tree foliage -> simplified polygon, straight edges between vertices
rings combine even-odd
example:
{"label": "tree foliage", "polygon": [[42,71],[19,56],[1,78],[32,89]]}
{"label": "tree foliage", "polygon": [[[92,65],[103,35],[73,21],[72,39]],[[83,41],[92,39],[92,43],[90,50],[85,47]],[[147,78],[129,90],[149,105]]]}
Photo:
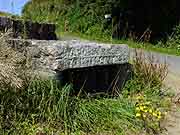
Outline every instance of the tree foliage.
{"label": "tree foliage", "polygon": [[[71,31],[77,31],[85,33],[95,25],[100,26],[105,22],[104,17],[105,14],[110,13],[115,18],[113,24],[115,30],[111,31],[118,37],[123,37],[122,36],[128,37],[130,32],[134,32],[133,33],[136,39],[140,39],[147,29],[151,39],[155,39],[164,38],[172,32],[172,28],[179,23],[180,17],[180,10],[178,7],[180,1],[176,0],[147,0],[149,1],[141,0],[87,0],[50,0],[52,1],[46,0],[32,0],[27,3],[23,10],[23,14],[25,18],[32,19],[38,21],[44,21],[61,23],[66,20],[70,23]],[[111,26],[111,22],[107,25]],[[103,26],[102,31],[105,30]],[[106,28],[110,29],[110,27]]]}

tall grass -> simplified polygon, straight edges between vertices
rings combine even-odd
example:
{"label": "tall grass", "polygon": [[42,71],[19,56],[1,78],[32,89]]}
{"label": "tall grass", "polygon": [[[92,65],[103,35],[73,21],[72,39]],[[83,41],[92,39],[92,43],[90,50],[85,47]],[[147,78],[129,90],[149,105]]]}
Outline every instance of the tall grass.
{"label": "tall grass", "polygon": [[65,129],[68,128],[67,125],[68,121],[70,124],[70,119],[72,116],[74,110],[70,97],[69,99],[70,86],[66,86],[60,90],[57,86],[53,81],[47,81],[35,80],[30,83],[28,88],[17,92],[12,90],[6,91],[0,91],[0,98],[1,96],[0,105],[1,103],[0,112],[0,116],[2,116],[2,120],[0,124],[2,128],[1,127],[1,131],[6,132],[9,128],[9,132],[13,133],[14,134],[19,134],[21,133],[23,129],[20,129],[20,131],[13,129],[19,124],[29,119],[31,124],[44,123],[50,123],[52,122],[59,125],[59,130]]}
{"label": "tall grass", "polygon": [[51,1],[43,1],[43,2],[32,0],[32,2],[29,2],[24,8],[23,13],[23,17],[26,19],[30,19],[34,21],[47,22],[52,22],[57,24],[58,30],[57,28],[57,33],[58,35],[63,31],[82,33],[88,35],[100,37],[108,37],[110,40],[111,34],[111,27],[110,30],[106,29],[104,29],[105,19],[104,20],[104,15],[107,11],[108,14],[111,10],[108,6],[109,3],[113,3],[111,1],[107,2],[105,2],[105,6],[102,1],[87,1],[89,2],[77,0],[75,1],[53,0],[50,2]]}
{"label": "tall grass", "polygon": [[138,51],[136,49],[135,54],[133,61],[134,71],[137,78],[139,78],[139,81],[142,81],[140,82],[145,84],[143,85],[151,88],[152,87],[157,86],[161,87],[163,82],[166,77],[168,73],[168,63],[167,65],[165,60],[164,63],[161,64],[153,55],[147,56],[146,57],[142,50]]}
{"label": "tall grass", "polygon": [[[134,98],[140,93],[147,94],[147,100],[153,101],[153,103],[158,108],[165,108],[164,99],[160,93],[161,82],[164,78],[166,74],[166,69],[164,66],[160,67],[151,63],[145,64],[144,58],[140,57],[137,57],[133,64],[134,64],[135,76],[126,86],[121,94],[117,97],[106,98],[102,97],[91,98],[82,96],[77,97],[72,95],[73,91],[71,85],[67,85],[62,88],[57,82],[56,80],[42,79],[38,77],[28,81],[28,83],[23,79],[29,76],[26,72],[21,72],[27,70],[25,61],[23,55],[8,47],[5,41],[6,37],[1,37],[0,48],[0,60],[1,64],[6,65],[2,68],[0,68],[0,89],[0,132],[4,135],[13,134],[11,135],[23,134],[21,135],[46,134],[106,134],[115,135],[119,134],[124,135],[140,134],[141,131],[144,130],[143,121],[135,116],[136,101]],[[11,66],[9,68],[5,66]]]}
{"label": "tall grass", "polygon": [[[136,132],[140,130],[141,124],[137,125],[138,121],[135,119],[134,108],[134,103],[130,100],[121,98],[123,97],[108,99],[103,98],[97,99],[83,99],[76,97],[70,96],[71,88],[70,84],[61,89],[56,85],[55,81],[49,80],[44,81],[38,80],[34,80],[27,89],[17,92],[12,90],[6,91],[0,91],[0,98],[1,96],[0,105],[0,114],[1,118],[0,125],[1,129],[0,130],[3,133],[19,134],[22,133],[30,134],[29,130],[33,127],[37,127],[32,131],[35,133],[39,132],[41,127],[42,132],[49,133],[53,131],[55,133],[64,133],[69,134],[73,132],[75,133],[79,131],[86,133],[103,133],[117,134],[119,133],[124,134],[129,131]],[[46,132],[44,126],[45,124],[49,128]],[[26,130],[23,128],[27,128]]]}
{"label": "tall grass", "polygon": [[18,88],[16,89],[22,88],[25,83],[26,82],[24,82],[27,76],[27,73],[25,77],[25,74],[29,69],[27,64],[26,61],[27,58],[21,53],[20,53],[9,47],[7,42],[8,36],[8,35],[12,33],[9,30],[8,32],[2,35],[1,34],[0,41],[0,88]]}
{"label": "tall grass", "polygon": [[[35,79],[30,83],[28,87],[20,91],[15,91],[11,89],[7,91],[5,90],[0,90],[0,132],[4,134],[35,134],[39,133],[50,134],[69,134],[73,133],[78,135],[79,134],[109,134],[113,135],[120,134],[124,135],[139,134],[143,129],[143,121],[135,117],[135,108],[136,100],[133,98],[139,93],[145,92],[146,89],[143,83],[137,84],[141,82],[135,83],[129,83],[132,85],[125,88],[124,91],[129,91],[128,87],[135,90],[134,91],[131,96],[131,91],[127,97],[123,94],[118,97],[110,98],[105,98],[101,97],[91,98],[85,97],[87,98],[76,97],[71,94],[73,90],[70,84],[62,88],[57,84],[55,80],[43,80]],[[149,88],[148,92],[147,100],[153,101],[156,107],[166,107],[160,104],[165,102],[160,94],[151,94],[154,92],[151,90],[160,90],[157,88]],[[143,89],[139,89],[135,86],[138,85],[145,88]]]}
{"label": "tall grass", "polygon": [[176,52],[180,52],[180,24],[178,24],[178,25],[174,27],[173,32],[171,35],[171,36],[168,37],[168,40],[166,44],[165,43],[165,47],[170,48],[174,48],[178,51]]}
{"label": "tall grass", "polygon": [[77,126],[83,131],[87,133],[100,133],[119,134],[125,134],[130,131],[132,132],[134,131],[136,132],[142,125],[135,119],[134,110],[134,105],[132,101],[127,99],[122,99],[124,98],[120,97],[116,99],[98,99],[100,100],[95,99],[95,100],[90,99],[84,100],[80,103],[80,106],[77,117],[78,124]]}
{"label": "tall grass", "polygon": [[133,71],[133,79],[128,82],[125,88],[126,89],[124,92],[125,96],[128,92],[128,94],[143,93],[149,94],[149,96],[158,96],[162,94],[163,92],[161,91],[163,86],[163,83],[168,73],[168,65],[166,62],[166,61],[160,63],[153,55],[148,56],[144,54],[144,53],[141,49],[139,50],[135,50],[134,58],[132,59]]}

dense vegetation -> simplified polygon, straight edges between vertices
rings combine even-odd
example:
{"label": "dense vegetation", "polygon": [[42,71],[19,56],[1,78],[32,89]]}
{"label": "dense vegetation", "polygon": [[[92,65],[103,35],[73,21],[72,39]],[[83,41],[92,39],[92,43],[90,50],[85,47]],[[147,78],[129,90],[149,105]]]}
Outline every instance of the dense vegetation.
{"label": "dense vegetation", "polygon": [[[145,61],[145,57],[141,53],[137,53],[135,59],[132,61],[134,72],[132,79],[128,81],[122,92],[117,97],[99,96],[90,97],[87,95],[72,96],[71,93],[73,90],[70,84],[60,87],[55,80],[46,80],[35,76],[31,71],[31,58],[26,57],[22,54],[7,46],[6,40],[6,35],[3,34],[0,38],[0,133],[6,135],[10,134],[14,135],[19,134],[25,135],[30,134],[73,134],[77,135],[92,134],[128,135],[141,134],[159,134],[163,128],[161,124],[170,108],[170,93],[165,92],[165,88],[162,88],[162,83],[167,74],[167,65],[153,63],[154,58]],[[35,21],[57,23],[58,28],[57,33],[66,31],[73,32],[100,38],[110,41],[112,36],[117,38],[122,37],[126,38],[131,38],[138,41],[148,41],[148,35],[142,37],[144,31],[148,30],[148,32],[155,30],[169,32],[177,20],[176,15],[178,16],[178,10],[175,5],[177,4],[175,0],[168,2],[163,1],[162,8],[148,9],[153,5],[153,1],[127,1],[123,0],[119,1],[111,0],[106,1],[92,0],[41,0],[32,0],[24,7],[23,14],[23,18]],[[133,14],[128,10],[137,11],[132,13],[137,14],[136,23],[132,20],[133,23],[127,22],[131,20],[124,15],[128,27],[122,32],[123,34],[118,33],[119,29],[119,19],[117,14],[121,12],[128,14]],[[176,26],[167,43],[159,42],[160,46],[178,49],[180,27]],[[104,19],[104,14],[111,13],[114,18],[112,23]],[[135,7],[143,6],[143,11]],[[154,3],[161,5],[160,0]],[[150,27],[156,20],[158,23]],[[171,14],[175,9],[177,13]],[[151,18],[154,14],[156,19]],[[155,14],[161,9],[163,11]],[[165,10],[168,6],[169,10]],[[129,30],[133,30],[131,34]],[[133,44],[138,45],[134,41]],[[153,15],[147,15],[151,13]],[[130,26],[135,25],[135,27]]]}
{"label": "dense vegetation", "polygon": [[[96,32],[96,36],[111,36],[111,32],[113,37],[120,38],[125,37],[132,38],[136,40],[149,41],[154,41],[166,39],[172,32],[173,27],[179,23],[180,10],[178,8],[179,0],[168,0],[164,1],[160,0],[150,0],[146,1],[142,0],[137,1],[133,0],[109,0],[105,1],[101,0],[91,0],[87,1],[83,0],[77,0],[73,1],[69,0],[50,0],[52,1],[45,0],[41,1],[37,0],[31,0],[24,8],[23,13],[24,17],[30,19],[38,21],[56,22],[57,24],[61,24],[63,30],[68,30],[74,32],[79,32],[92,35]],[[104,17],[105,14],[111,14],[113,18],[111,21],[107,21]]]}
{"label": "dense vegetation", "polygon": [[136,58],[133,61],[134,73],[134,77],[127,83],[125,87],[119,95],[115,97],[110,97],[106,96],[102,97],[96,96],[91,97],[87,95],[71,96],[72,89],[71,85],[67,85],[62,88],[57,83],[55,80],[46,80],[36,76],[34,76],[30,69],[31,65],[31,57],[26,57],[21,53],[16,51],[8,46],[6,40],[7,35],[0,36],[0,107],[0,134],[7,135],[9,134],[14,135],[20,134],[24,135],[45,134],[49,135],[52,134],[59,134],[57,135],[70,134],[80,135],[89,134],[96,134],[125,135],[140,134],[145,131],[148,134],[156,134],[162,131],[161,123],[164,119],[166,113],[169,109],[170,105],[170,95],[166,92],[162,90],[162,82],[167,74],[167,65],[152,64],[153,58],[145,62],[142,54],[137,54]]}
{"label": "dense vegetation", "polygon": [[[69,0],[50,0],[52,1],[45,0],[41,1],[37,0],[30,0],[25,6],[23,10],[23,17],[35,21],[57,23],[57,34],[61,36],[65,34],[79,36],[87,39],[104,41],[106,42],[121,43],[125,43],[132,47],[139,48],[143,48],[161,52],[166,53],[180,55],[179,41],[177,43],[178,31],[179,31],[178,27],[180,12],[178,8],[179,1],[177,0],[170,1],[170,0],[163,1],[159,0],[157,1],[153,0],[145,1],[141,0],[137,2],[138,1],[132,0],[117,0],[119,1],[111,0],[104,1],[102,0],[92,0],[88,1],[82,0],[77,0],[73,1]],[[105,19],[104,14],[111,14],[112,19]],[[147,44],[148,41],[152,44]]]}

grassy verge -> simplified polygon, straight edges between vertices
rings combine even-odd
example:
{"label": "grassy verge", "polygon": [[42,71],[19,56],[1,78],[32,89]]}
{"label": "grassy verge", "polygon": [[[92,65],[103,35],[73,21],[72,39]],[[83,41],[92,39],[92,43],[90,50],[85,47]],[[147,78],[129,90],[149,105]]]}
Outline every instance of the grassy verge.
{"label": "grassy verge", "polygon": [[133,65],[134,73],[131,80],[128,81],[121,93],[115,97],[91,97],[83,95],[76,96],[71,94],[73,90],[70,83],[62,87],[54,80],[46,80],[39,78],[35,78],[29,75],[28,63],[31,63],[31,59],[25,57],[21,53],[9,48],[5,41],[6,36],[4,34],[0,39],[1,42],[0,47],[0,76],[0,133],[3,135],[15,135],[19,134],[24,135],[48,135],[52,134],[63,135],[67,135],[71,134],[78,135],[83,135],[87,134],[92,135],[96,135],[100,134],[105,135],[138,135],[143,133],[150,134],[159,134],[162,130],[161,122],[164,120],[166,114],[169,110],[170,106],[170,95],[166,92],[162,91],[162,82],[166,76],[168,66],[164,65],[153,64],[153,61],[145,62],[143,56],[138,54],[132,63]]}
{"label": "grassy verge", "polygon": [[71,37],[83,39],[87,40],[91,40],[93,41],[106,43],[119,44],[127,44],[129,47],[134,48],[139,48],[149,51],[159,52],[165,54],[180,56],[180,50],[173,48],[164,48],[157,45],[154,45],[149,43],[137,42],[130,40],[119,40],[111,39],[113,38],[106,36],[108,37],[99,37],[88,35],[87,35],[80,33],[65,32],[61,32],[58,34],[60,38],[63,37],[61,38]]}
{"label": "grassy verge", "polygon": [[[156,90],[155,88],[151,89],[143,88],[138,93],[137,83],[134,84],[134,81],[130,81],[123,92],[123,94],[118,97],[110,98],[105,97],[90,98],[84,98],[71,96],[69,95],[72,89],[70,85],[66,86],[62,89],[58,88],[54,82],[50,80],[34,80],[29,86],[28,88],[18,92],[12,90],[4,91],[1,90],[0,93],[1,100],[0,102],[1,106],[0,119],[0,132],[4,134],[10,134],[14,135],[18,134],[27,135],[33,135],[38,133],[49,134],[73,134],[77,135],[84,134],[103,134],[118,135],[116,134],[125,135],[139,134],[142,132],[146,132],[147,134],[158,133],[161,131],[162,127],[159,125],[164,118],[164,112],[168,111],[169,104],[169,100],[168,96],[160,96],[160,92],[158,88]],[[140,94],[143,98],[139,100]],[[137,109],[141,109],[143,106],[143,109],[139,111]]]}

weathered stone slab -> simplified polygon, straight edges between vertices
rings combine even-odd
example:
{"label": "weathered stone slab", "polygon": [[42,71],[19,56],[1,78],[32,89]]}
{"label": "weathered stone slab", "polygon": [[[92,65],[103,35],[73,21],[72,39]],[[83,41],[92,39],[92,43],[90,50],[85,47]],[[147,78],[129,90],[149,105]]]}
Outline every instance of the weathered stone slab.
{"label": "weathered stone slab", "polygon": [[89,42],[88,42],[68,41],[70,42],[63,41],[65,42],[61,42],[61,45],[58,45],[58,42],[55,46],[55,48],[48,48],[50,49],[46,51],[48,51],[50,55],[55,54],[56,60],[58,63],[55,68],[59,70],[69,69],[74,68],[79,68],[88,67],[105,65],[118,64],[123,64],[128,62],[129,56],[128,46],[126,45],[114,45],[100,44]]}
{"label": "weathered stone slab", "polygon": [[127,45],[119,45],[103,44],[99,44],[94,42],[74,40],[64,41],[51,41],[29,40],[9,40],[10,44],[9,45],[14,48],[21,52],[24,52],[24,54],[31,57],[33,69],[36,71],[40,71],[39,74],[43,73],[42,75],[54,76],[58,81],[59,79],[62,85],[69,84],[73,84],[74,92],[75,94],[79,93],[79,90],[86,90],[82,92],[91,93],[107,93],[118,94],[119,90],[123,87],[131,71],[130,65],[128,64],[129,56],[129,50]]}
{"label": "weathered stone slab", "polygon": [[[27,45],[26,49],[27,53],[35,58],[38,62],[37,66],[41,67],[39,68],[45,67],[48,69],[55,71],[62,71],[68,69],[80,68],[98,66],[107,65],[128,63],[129,57],[129,50],[127,45],[119,45],[103,44],[99,44],[94,42],[84,41],[75,40],[63,41],[45,41],[31,40],[27,40],[22,43]],[[20,49],[22,45],[19,40],[13,40],[16,47]]]}
{"label": "weathered stone slab", "polygon": [[41,23],[43,24],[38,23],[30,22],[32,21],[16,20],[5,17],[0,17],[0,31],[5,32],[5,30],[10,29],[12,29],[13,34],[12,35],[13,38],[33,39],[44,40],[57,40],[57,37],[55,33],[56,28],[54,24],[47,24]]}

